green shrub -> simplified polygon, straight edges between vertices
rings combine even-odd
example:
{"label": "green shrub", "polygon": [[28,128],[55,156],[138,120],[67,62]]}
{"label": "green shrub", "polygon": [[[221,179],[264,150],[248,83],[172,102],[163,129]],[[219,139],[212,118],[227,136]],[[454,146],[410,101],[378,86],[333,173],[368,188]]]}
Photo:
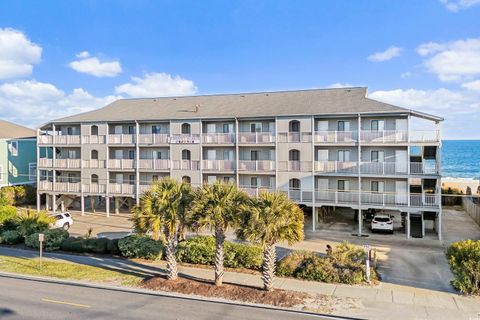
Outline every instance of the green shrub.
{"label": "green shrub", "polygon": [[278,276],[289,277],[294,277],[301,268],[305,260],[315,255],[313,252],[305,251],[294,251],[285,257],[277,264],[276,273]]}
{"label": "green shrub", "polygon": [[27,185],[22,186],[10,186],[4,187],[0,189],[0,205],[19,206],[29,204],[34,204],[36,200],[36,190],[33,186]]}
{"label": "green shrub", "polygon": [[0,209],[0,225],[4,225],[2,224],[6,221],[13,220],[15,217],[17,213],[17,209],[15,207],[11,206],[1,206]]}
{"label": "green shrub", "polygon": [[[46,251],[52,251],[59,250],[63,241],[64,241],[69,237],[69,233],[65,230],[61,229],[49,229],[44,231],[44,247]],[[39,233],[33,233],[25,237],[25,244],[26,246],[38,249],[39,247],[39,240],[38,242]]]}
{"label": "green shrub", "polygon": [[120,239],[118,242],[118,246],[121,253],[124,257],[133,258],[151,259],[153,260],[162,258],[164,246],[162,241],[156,241],[146,236],[133,235]]}
{"label": "green shrub", "polygon": [[[179,243],[177,247],[177,257],[178,261],[187,263],[213,265],[215,257],[215,238],[211,236],[196,236],[198,237],[193,237]],[[224,267],[237,268],[260,269],[263,259],[263,253],[261,248],[259,247],[247,244],[240,244],[227,241],[225,242],[224,261]]]}
{"label": "green shrub", "polygon": [[88,238],[90,239],[86,239],[86,244],[87,252],[90,252],[98,254],[104,254],[108,252],[107,248],[109,240],[110,239],[104,238]]}
{"label": "green shrub", "polygon": [[69,237],[62,242],[59,248],[63,251],[71,252],[75,252],[79,253],[86,252],[86,246],[84,246],[85,240],[85,239],[78,237]]}
{"label": "green shrub", "polygon": [[63,251],[81,253],[87,253],[104,254],[111,253],[113,249],[111,242],[113,241],[106,238],[87,238],[87,239],[80,237],[70,237],[61,242],[60,249]]}
{"label": "green shrub", "polygon": [[112,254],[113,255],[118,255],[121,253],[119,248],[118,245],[119,239],[112,239],[108,241],[107,245],[107,249],[108,253]]}
{"label": "green shrub", "polygon": [[49,225],[55,222],[55,218],[48,215],[46,211],[35,212],[37,211],[28,209],[20,211],[17,215],[16,220],[18,225],[17,229],[22,236],[25,237],[31,234],[35,233],[39,233],[44,231],[48,229]]}
{"label": "green shrub", "polygon": [[471,240],[463,240],[465,241],[454,242],[447,250],[446,255],[454,278],[451,282],[455,288],[465,294],[480,295],[480,240],[475,241]]}
{"label": "green shrub", "polygon": [[23,239],[22,238],[21,234],[18,231],[14,230],[6,230],[8,231],[3,231],[0,235],[0,244],[6,244],[11,245],[21,243]]}

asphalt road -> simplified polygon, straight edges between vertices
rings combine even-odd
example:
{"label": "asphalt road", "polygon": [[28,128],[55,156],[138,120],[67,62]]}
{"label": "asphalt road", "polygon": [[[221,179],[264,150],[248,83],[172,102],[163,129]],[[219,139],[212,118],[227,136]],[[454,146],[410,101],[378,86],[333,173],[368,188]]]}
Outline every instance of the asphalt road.
{"label": "asphalt road", "polygon": [[24,279],[18,279],[0,276],[0,319],[4,320],[23,319],[47,319],[51,320],[60,319],[114,319],[118,320],[125,319],[228,319],[234,320],[239,319],[273,319],[277,320],[290,319],[332,319],[331,317],[303,314],[224,303],[210,302],[186,298],[161,296],[87,287],[68,284],[63,284]]}

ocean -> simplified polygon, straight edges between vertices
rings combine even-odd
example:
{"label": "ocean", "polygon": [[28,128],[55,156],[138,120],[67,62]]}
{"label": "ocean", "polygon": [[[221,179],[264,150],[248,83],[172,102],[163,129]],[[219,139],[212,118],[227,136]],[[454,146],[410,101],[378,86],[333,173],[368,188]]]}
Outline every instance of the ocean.
{"label": "ocean", "polygon": [[442,143],[441,156],[442,162],[441,164],[443,177],[460,178],[469,178],[480,179],[480,140],[443,140]]}

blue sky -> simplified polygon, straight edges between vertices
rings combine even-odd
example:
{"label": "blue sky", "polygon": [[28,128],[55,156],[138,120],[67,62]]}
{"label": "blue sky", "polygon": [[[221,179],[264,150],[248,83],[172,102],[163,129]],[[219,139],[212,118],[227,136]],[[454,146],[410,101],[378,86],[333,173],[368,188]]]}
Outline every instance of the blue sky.
{"label": "blue sky", "polygon": [[94,1],[4,1],[0,2],[0,118],[34,126],[57,117],[98,108],[117,98],[128,97],[216,93],[315,88],[355,85],[368,86],[371,97],[418,110],[445,116],[444,138],[480,138],[477,124],[480,120],[480,0],[356,1],[343,0],[329,1]]}

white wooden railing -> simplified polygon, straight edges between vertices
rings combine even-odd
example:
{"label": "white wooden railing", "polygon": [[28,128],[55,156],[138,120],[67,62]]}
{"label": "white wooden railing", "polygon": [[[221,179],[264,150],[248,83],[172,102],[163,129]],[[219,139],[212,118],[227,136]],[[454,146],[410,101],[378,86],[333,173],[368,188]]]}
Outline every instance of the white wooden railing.
{"label": "white wooden railing", "polygon": [[173,169],[176,170],[200,170],[200,161],[184,160],[174,160],[173,163]]}
{"label": "white wooden railing", "polygon": [[38,144],[44,145],[45,144],[53,144],[53,136],[51,135],[40,135],[38,138]]}
{"label": "white wooden railing", "polygon": [[174,134],[176,135],[171,135],[169,138],[169,143],[174,144],[196,144],[200,143],[200,135],[198,134]]}
{"label": "white wooden railing", "polygon": [[140,134],[139,137],[139,143],[142,144],[154,144],[152,145],[161,144],[168,144],[169,142],[169,134]]}
{"label": "white wooden railing", "polygon": [[104,160],[90,159],[92,160],[83,160],[83,168],[90,169],[101,169],[106,167],[106,161]]}
{"label": "white wooden railing", "polygon": [[102,194],[106,193],[106,189],[107,189],[105,184],[100,184],[94,183],[90,184],[82,184],[83,192],[88,193]]}
{"label": "white wooden railing", "polygon": [[230,144],[235,142],[235,134],[231,133],[204,133],[203,136],[203,143],[207,144],[214,143],[219,143]]}
{"label": "white wooden railing", "polygon": [[300,172],[298,171],[305,172],[312,171],[312,162],[310,161],[279,161],[278,164],[278,169],[279,171]]}
{"label": "white wooden railing", "polygon": [[285,142],[292,143],[296,143],[294,142],[301,143],[299,142],[307,143],[312,141],[312,133],[310,132],[279,132],[278,135],[278,142],[287,143]]}
{"label": "white wooden railing", "polygon": [[109,144],[134,144],[135,142],[135,135],[133,134],[109,134],[108,139]]}
{"label": "white wooden railing", "polygon": [[46,168],[50,168],[53,167],[53,159],[49,158],[39,158],[38,165],[40,167]]}
{"label": "white wooden railing", "polygon": [[82,138],[82,144],[105,144],[106,140],[106,136],[104,135],[83,135]]}
{"label": "white wooden railing", "polygon": [[275,191],[274,188],[265,186],[258,187],[248,186],[240,186],[239,188],[250,196],[254,197],[258,197],[259,196],[261,192],[271,192]]}
{"label": "white wooden railing", "polygon": [[274,171],[275,169],[275,161],[271,160],[241,160],[239,161],[238,170],[241,171]]}
{"label": "white wooden railing", "polygon": [[248,132],[239,132],[238,137],[239,141],[238,142],[239,144],[246,143],[256,144],[267,143],[275,143],[275,134],[271,132],[254,132],[256,133]]}
{"label": "white wooden railing", "polygon": [[315,164],[315,170],[316,172],[325,173],[357,173],[358,171],[358,167],[356,162],[350,162],[330,161],[316,161]]}
{"label": "white wooden railing", "polygon": [[203,169],[206,170],[226,170],[230,171],[235,169],[235,161],[229,160],[203,160]]}
{"label": "white wooden railing", "polygon": [[140,159],[139,162],[139,169],[147,169],[158,170],[169,169],[170,167],[170,160],[168,159]]}
{"label": "white wooden railing", "polygon": [[358,133],[355,131],[317,131],[313,134],[315,134],[314,142],[319,143],[355,143],[357,140]]}
{"label": "white wooden railing", "polygon": [[55,144],[72,145],[76,145],[80,144],[80,135],[56,135],[55,138]]}
{"label": "white wooden railing", "polygon": [[81,166],[81,159],[55,159],[55,168],[75,169],[79,169]]}
{"label": "white wooden railing", "polygon": [[131,169],[135,168],[135,160],[131,159],[109,159],[108,161],[108,165],[110,169]]}

